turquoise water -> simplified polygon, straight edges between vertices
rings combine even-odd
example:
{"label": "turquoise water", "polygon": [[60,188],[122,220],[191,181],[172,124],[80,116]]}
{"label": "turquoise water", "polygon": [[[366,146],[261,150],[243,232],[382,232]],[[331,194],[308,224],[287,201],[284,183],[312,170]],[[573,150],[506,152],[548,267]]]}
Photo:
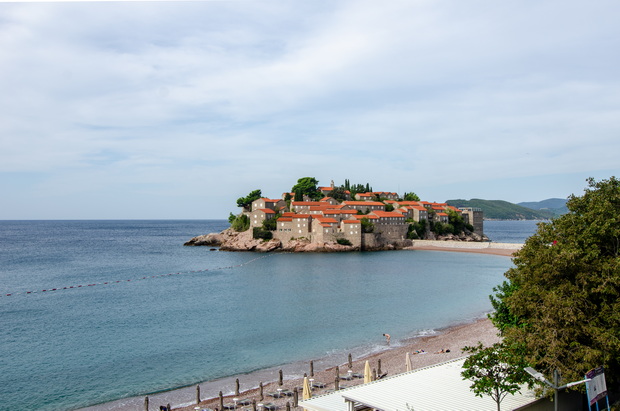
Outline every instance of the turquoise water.
{"label": "turquoise water", "polygon": [[279,366],[319,358],[372,351],[383,342],[382,332],[390,332],[393,342],[480,316],[491,308],[487,298],[511,264],[509,257],[426,251],[326,254],[280,254],[226,253],[203,247],[182,247],[183,242],[198,234],[219,231],[228,225],[224,220],[203,221],[0,221],[0,314],[3,324],[0,336],[0,395],[5,409],[69,410]]}

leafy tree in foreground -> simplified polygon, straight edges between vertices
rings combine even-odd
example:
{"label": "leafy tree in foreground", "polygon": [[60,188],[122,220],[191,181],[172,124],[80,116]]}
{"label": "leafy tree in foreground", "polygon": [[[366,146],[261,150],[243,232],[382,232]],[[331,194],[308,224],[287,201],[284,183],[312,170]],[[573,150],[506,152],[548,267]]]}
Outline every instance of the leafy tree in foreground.
{"label": "leafy tree in foreground", "polygon": [[485,347],[480,343],[476,346],[463,348],[464,352],[471,354],[464,362],[461,374],[464,379],[469,379],[473,382],[470,387],[476,396],[488,395],[497,403],[497,411],[501,411],[501,402],[507,395],[517,393],[523,384],[532,382],[531,377],[523,370],[527,365],[520,354],[502,343],[496,343],[489,347]]}
{"label": "leafy tree in foreground", "polygon": [[582,197],[570,196],[567,203],[568,213],[548,223],[540,223],[535,235],[529,238],[513,260],[514,266],[505,274],[509,282],[499,287],[496,295],[497,311],[490,318],[502,330],[506,341],[524,347],[527,361],[535,368],[550,376],[557,368],[565,381],[580,380],[588,370],[601,365],[605,366],[607,384],[620,383],[620,181],[612,177],[598,182],[588,179],[589,186]]}

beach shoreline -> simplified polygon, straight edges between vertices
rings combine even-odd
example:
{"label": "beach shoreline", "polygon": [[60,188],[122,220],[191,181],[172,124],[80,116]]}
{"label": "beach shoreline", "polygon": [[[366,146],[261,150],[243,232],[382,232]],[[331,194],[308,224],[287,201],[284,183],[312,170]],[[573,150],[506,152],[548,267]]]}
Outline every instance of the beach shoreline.
{"label": "beach shoreline", "polygon": [[[173,410],[192,411],[198,406],[202,408],[221,409],[218,393],[223,392],[223,403],[231,406],[234,398],[254,400],[258,403],[273,403],[281,409],[286,409],[286,402],[293,403],[293,397],[273,398],[267,394],[277,392],[278,388],[291,391],[302,386],[304,372],[310,374],[310,362],[292,364],[288,364],[246,374],[237,375],[162,392],[148,394],[149,410],[159,410],[159,406],[171,404]],[[435,330],[431,335],[418,336],[398,341],[392,340],[392,345],[388,347],[383,339],[380,344],[386,344],[376,352],[372,352],[353,359],[353,373],[363,373],[365,361],[369,361],[372,368],[379,374],[379,361],[381,361],[381,373],[396,374],[405,372],[405,354],[424,349],[424,354],[410,355],[413,369],[421,368],[458,358],[463,356],[461,348],[481,342],[486,346],[498,341],[497,330],[486,317],[472,320],[464,324],[455,324],[439,330]],[[447,241],[415,240],[410,250],[480,253],[510,257],[521,248],[522,244],[502,243],[482,243]],[[349,369],[347,358],[325,358],[314,361],[314,380],[326,384],[325,388],[317,390],[315,396],[335,388],[335,367],[339,367],[340,375],[346,375]],[[81,411],[110,411],[145,410],[145,396],[122,399],[81,409]],[[361,384],[363,380],[355,379],[351,381],[339,381],[340,387]],[[279,370],[283,370],[283,385],[278,384]],[[259,382],[263,382],[263,398],[260,399]],[[240,383],[239,395],[235,393],[237,378]],[[451,352],[434,354],[447,348]],[[197,405],[197,395],[202,400]],[[298,397],[301,401],[301,390]]]}
{"label": "beach shoreline", "polygon": [[[383,351],[370,354],[353,360],[351,369],[354,373],[363,374],[365,362],[369,361],[371,368],[378,375],[382,374],[395,375],[406,371],[405,359],[407,351],[410,355],[412,369],[417,369],[463,357],[462,347],[475,345],[480,342],[487,346],[499,341],[497,330],[488,318],[482,318],[469,323],[451,326],[439,331],[432,335],[416,337],[397,342]],[[288,401],[293,409],[293,397],[273,398],[267,393],[274,393],[279,389],[292,391],[297,387],[300,401],[303,376],[293,378],[283,378],[283,384],[279,385],[278,379],[263,382],[263,398],[260,397],[260,389],[256,387],[240,391],[238,395],[234,391],[235,387],[234,378],[241,379],[245,376],[232,377],[233,384],[227,392],[223,392],[223,404],[234,404],[233,398],[254,400],[258,403],[271,403],[284,410]],[[310,365],[308,364],[307,374],[317,382],[325,384],[324,388],[316,389],[313,394],[320,395],[334,390],[336,375],[336,367],[339,367],[339,375],[344,376],[348,375],[349,366],[347,357],[325,369],[314,366],[314,376],[310,376]],[[206,396],[198,405],[195,400],[190,404],[171,404],[173,410],[188,411],[194,411],[195,407],[217,409],[221,409],[219,396]],[[354,379],[350,381],[339,380],[340,388],[363,384],[363,379]],[[158,405],[148,409],[158,409],[159,405],[166,405],[153,396],[149,403]],[[413,354],[422,349],[423,353]],[[238,409],[244,408],[239,405]]]}

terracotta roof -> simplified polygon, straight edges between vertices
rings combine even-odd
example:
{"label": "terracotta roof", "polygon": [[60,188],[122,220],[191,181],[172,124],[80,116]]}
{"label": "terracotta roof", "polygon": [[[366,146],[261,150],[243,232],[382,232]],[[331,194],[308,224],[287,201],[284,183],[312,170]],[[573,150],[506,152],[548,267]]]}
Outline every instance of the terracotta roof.
{"label": "terracotta roof", "polygon": [[374,214],[380,217],[390,217],[403,218],[403,215],[397,212],[391,211],[393,212],[389,212],[378,210],[374,211],[372,211],[371,214]]}
{"label": "terracotta roof", "polygon": [[292,218],[290,217],[286,217],[282,216],[277,219],[278,222],[291,222],[292,220]]}
{"label": "terracotta roof", "polygon": [[342,223],[349,224],[358,224],[361,222],[358,220],[343,220]]}
{"label": "terracotta roof", "polygon": [[292,200],[291,205],[296,206],[296,205],[303,206],[322,206],[323,204],[317,201],[293,201]]}
{"label": "terracotta roof", "polygon": [[379,219],[379,217],[375,215],[369,214],[367,215],[356,215],[353,217],[359,220],[360,220],[364,218],[373,219]]}
{"label": "terracotta roof", "polygon": [[316,217],[314,218],[322,223],[337,223],[338,221],[336,219],[327,217]]}
{"label": "terracotta roof", "polygon": [[385,204],[381,202],[371,201],[344,201],[343,204],[352,206],[361,205],[365,206],[372,205],[376,205],[385,206]]}
{"label": "terracotta roof", "polygon": [[270,209],[261,209],[257,211],[260,211],[265,212],[267,214],[275,214],[275,211]]}

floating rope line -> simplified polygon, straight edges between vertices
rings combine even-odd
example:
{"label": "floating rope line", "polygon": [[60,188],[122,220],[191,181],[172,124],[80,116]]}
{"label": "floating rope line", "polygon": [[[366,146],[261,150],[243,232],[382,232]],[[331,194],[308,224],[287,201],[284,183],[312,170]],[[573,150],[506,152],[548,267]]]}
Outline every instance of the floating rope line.
{"label": "floating rope line", "polygon": [[195,270],[180,272],[146,276],[132,279],[109,281],[77,285],[36,290],[1,294],[0,297],[6,297],[18,295],[23,295],[43,293],[53,292],[65,290],[84,288],[102,285],[108,285],[149,279],[160,278],[176,275],[181,275],[193,273],[198,273],[230,269],[239,268],[264,258],[272,256],[274,254],[269,254],[254,258],[246,262],[239,264],[228,266],[207,269]]}

